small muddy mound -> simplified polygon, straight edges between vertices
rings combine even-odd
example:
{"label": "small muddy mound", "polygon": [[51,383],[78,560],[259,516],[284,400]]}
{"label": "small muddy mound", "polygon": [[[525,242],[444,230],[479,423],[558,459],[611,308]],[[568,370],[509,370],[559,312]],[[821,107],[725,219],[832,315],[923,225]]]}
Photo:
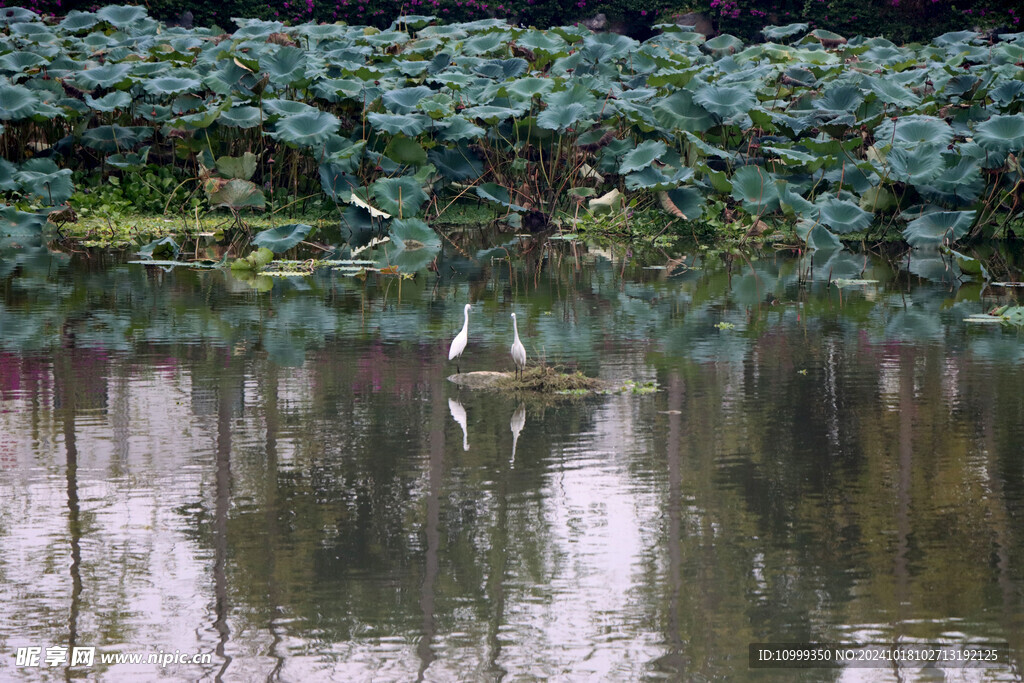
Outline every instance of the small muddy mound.
{"label": "small muddy mound", "polygon": [[452,375],[447,379],[461,386],[472,389],[494,389],[508,391],[528,391],[542,393],[571,393],[576,394],[590,392],[608,391],[612,387],[603,381],[588,377],[578,372],[570,374],[560,372],[553,367],[529,367],[518,380],[513,373],[482,371]]}

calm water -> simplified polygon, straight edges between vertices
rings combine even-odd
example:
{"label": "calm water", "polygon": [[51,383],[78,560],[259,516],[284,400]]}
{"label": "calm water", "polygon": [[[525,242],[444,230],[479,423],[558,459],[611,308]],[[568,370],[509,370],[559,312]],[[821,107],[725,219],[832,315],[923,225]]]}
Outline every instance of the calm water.
{"label": "calm water", "polygon": [[[691,266],[664,270],[665,259],[561,243],[534,250],[527,261],[448,259],[414,280],[355,279],[334,271],[275,284],[266,293],[221,271],[163,271],[104,258],[27,252],[1,262],[0,287],[0,679],[452,681],[479,680],[1020,680],[1024,638],[1024,336],[1012,330],[968,325],[962,318],[1012,300],[1012,291],[959,282],[938,256],[890,261],[854,254],[686,260]],[[1009,642],[1012,663],[969,672],[898,668],[764,671],[747,668],[749,643],[806,641]],[[459,389],[448,381],[447,345],[460,327],[464,303],[473,303],[463,370],[510,370],[511,312],[516,311],[528,355],[614,381],[656,382],[657,392],[545,400]],[[96,647],[94,666],[17,667],[18,647]],[[207,664],[99,664],[99,654],[175,652],[211,654]],[[838,287],[836,278],[878,280]]]}

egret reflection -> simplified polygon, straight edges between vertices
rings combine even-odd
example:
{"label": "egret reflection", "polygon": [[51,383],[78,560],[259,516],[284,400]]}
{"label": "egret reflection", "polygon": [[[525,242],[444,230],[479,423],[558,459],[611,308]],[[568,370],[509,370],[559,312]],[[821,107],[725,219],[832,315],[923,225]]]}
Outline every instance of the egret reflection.
{"label": "egret reflection", "polygon": [[449,398],[448,403],[452,417],[461,428],[463,433],[463,447],[465,451],[469,451],[467,424],[467,414],[462,404],[454,399]]}
{"label": "egret reflection", "polygon": [[512,415],[510,421],[510,426],[513,436],[513,443],[512,454],[510,462],[514,466],[515,455],[518,438],[525,424],[526,414],[525,404],[521,403],[516,411]]}

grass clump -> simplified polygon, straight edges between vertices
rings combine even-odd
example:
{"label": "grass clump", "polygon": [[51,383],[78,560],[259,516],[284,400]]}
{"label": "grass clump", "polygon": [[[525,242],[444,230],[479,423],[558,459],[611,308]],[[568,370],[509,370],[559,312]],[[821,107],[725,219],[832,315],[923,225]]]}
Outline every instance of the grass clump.
{"label": "grass clump", "polygon": [[544,393],[584,393],[594,391],[602,391],[607,388],[603,382],[595,378],[588,377],[577,371],[571,374],[563,372],[551,366],[535,366],[525,370],[518,379],[512,373],[500,379],[496,384],[496,388],[510,390],[530,391]]}

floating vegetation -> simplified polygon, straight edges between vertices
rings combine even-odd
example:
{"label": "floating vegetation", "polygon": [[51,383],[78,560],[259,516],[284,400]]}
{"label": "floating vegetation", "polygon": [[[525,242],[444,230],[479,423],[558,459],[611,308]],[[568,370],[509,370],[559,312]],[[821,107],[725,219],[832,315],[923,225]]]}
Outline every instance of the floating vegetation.
{"label": "floating vegetation", "polygon": [[[828,38],[802,24],[764,29],[770,42],[748,45],[733,36],[705,37],[671,26],[643,43],[615,33],[595,34],[580,26],[541,30],[514,27],[498,18],[443,26],[434,17],[400,18],[387,30],[240,19],[235,34],[161,26],[137,6],[82,12],[55,24],[27,11],[0,35],[0,191],[5,202],[0,238],[41,233],[49,217],[63,226],[74,220],[76,210],[104,211],[89,199],[114,185],[149,204],[226,212],[232,229],[248,233],[247,216],[276,206],[315,201],[337,208],[337,218],[353,249],[388,234],[394,246],[376,266],[406,275],[429,265],[441,243],[428,224],[460,197],[473,197],[512,226],[545,226],[558,215],[563,226],[598,217],[614,228],[639,205],[660,206],[673,222],[705,221],[755,238],[785,221],[809,247],[835,247],[842,235],[884,232],[894,224],[914,247],[931,247],[976,235],[1002,235],[1021,213],[1024,100],[1019,75],[1024,33],[1004,34],[991,45],[976,31],[949,33],[926,45],[897,46],[882,38]],[[314,226],[290,222],[256,234],[254,244],[280,254],[309,238]]]}

